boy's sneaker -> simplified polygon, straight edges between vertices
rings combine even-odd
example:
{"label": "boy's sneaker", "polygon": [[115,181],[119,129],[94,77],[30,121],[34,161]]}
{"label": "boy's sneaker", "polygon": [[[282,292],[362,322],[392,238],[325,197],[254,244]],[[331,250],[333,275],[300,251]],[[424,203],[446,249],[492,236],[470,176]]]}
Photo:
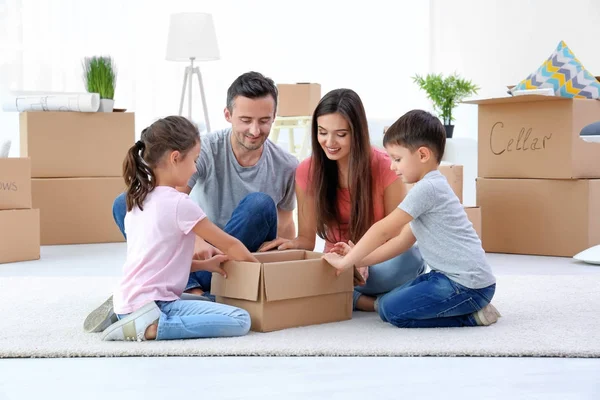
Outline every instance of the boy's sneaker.
{"label": "boy's sneaker", "polygon": [[501,315],[495,307],[490,303],[485,307],[473,314],[479,326],[488,326],[497,322]]}
{"label": "boy's sneaker", "polygon": [[84,331],[89,333],[94,332],[101,332],[103,331],[112,324],[118,321],[118,319],[113,309],[113,298],[111,295],[105,302],[96,309],[90,313],[84,322]]}
{"label": "boy's sneaker", "polygon": [[108,327],[102,334],[102,340],[107,341],[145,341],[145,332],[148,327],[159,319],[161,312],[155,302],[150,302],[141,308],[130,314]]}

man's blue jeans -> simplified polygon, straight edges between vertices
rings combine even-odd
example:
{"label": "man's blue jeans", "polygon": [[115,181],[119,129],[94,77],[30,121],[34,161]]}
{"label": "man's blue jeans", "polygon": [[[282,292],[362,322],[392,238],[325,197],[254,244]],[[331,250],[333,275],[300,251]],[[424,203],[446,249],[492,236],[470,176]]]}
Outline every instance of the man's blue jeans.
{"label": "man's blue jeans", "polygon": [[[256,192],[248,195],[240,201],[239,205],[234,209],[230,219],[224,228],[225,232],[241,241],[247,247],[250,252],[256,252],[261,245],[265,242],[275,239],[277,234],[277,212],[275,203],[270,196],[260,192]],[[206,292],[210,292],[210,288],[212,273],[205,271],[192,272],[185,290],[199,287]],[[125,194],[123,193],[116,198],[113,204],[113,216],[115,221],[125,238],[124,220],[126,213],[126,205]]]}
{"label": "man's blue jeans", "polygon": [[403,328],[425,328],[474,326],[478,325],[472,314],[481,309],[491,302],[495,292],[496,284],[480,289],[471,289],[454,282],[441,272],[433,271],[419,276],[411,282],[388,293],[378,299],[376,308],[382,320]]}

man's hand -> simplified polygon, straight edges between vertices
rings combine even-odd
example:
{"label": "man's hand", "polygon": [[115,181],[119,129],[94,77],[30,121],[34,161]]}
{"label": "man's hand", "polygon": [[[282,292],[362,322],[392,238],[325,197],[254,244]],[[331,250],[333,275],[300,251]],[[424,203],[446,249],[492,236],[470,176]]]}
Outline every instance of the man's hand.
{"label": "man's hand", "polygon": [[258,250],[258,252],[265,252],[273,249],[282,250],[289,249],[293,249],[297,248],[294,240],[286,239],[281,237],[277,237],[277,238],[271,241],[265,242]]}
{"label": "man's hand", "polygon": [[335,268],[337,269],[336,274],[338,276],[345,270],[350,268],[353,266],[347,263],[344,258],[338,254],[329,252],[323,255],[322,258],[324,259]]}
{"label": "man's hand", "polygon": [[339,256],[344,256],[354,247],[354,243],[351,241],[347,242],[349,243],[340,242],[336,243],[332,248],[329,253],[335,253],[341,255]]}
{"label": "man's hand", "polygon": [[217,254],[208,259],[200,260],[192,260],[191,272],[201,271],[216,272],[220,274],[225,278],[227,278],[227,275],[221,264],[229,260],[228,256],[221,254]]}

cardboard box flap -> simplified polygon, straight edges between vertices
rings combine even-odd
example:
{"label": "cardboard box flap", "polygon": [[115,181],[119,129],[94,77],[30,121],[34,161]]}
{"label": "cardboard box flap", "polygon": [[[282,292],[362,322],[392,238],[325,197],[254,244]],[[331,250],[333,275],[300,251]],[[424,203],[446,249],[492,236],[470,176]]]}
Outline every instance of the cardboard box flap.
{"label": "cardboard box flap", "polygon": [[259,260],[259,262],[264,263],[291,261],[302,260],[306,258],[306,251],[302,250],[285,250],[283,251],[273,251],[261,253],[252,253],[253,256]]}
{"label": "cardboard box flap", "polygon": [[[346,271],[338,277],[336,276],[335,269],[325,261],[321,259],[313,259],[311,260],[267,263],[263,265],[266,301],[273,301],[314,296],[352,291],[352,270]],[[289,278],[293,275],[293,279]]]}
{"label": "cardboard box flap", "polygon": [[248,262],[226,262],[223,266],[228,276],[226,280],[219,274],[213,272],[211,284],[211,294],[224,297],[240,299],[254,301],[258,300],[261,264]]}
{"label": "cardboard box flap", "polygon": [[570,101],[575,100],[586,101],[589,99],[574,99],[556,96],[530,95],[523,95],[519,96],[515,96],[481,99],[465,101],[461,102],[467,104],[471,104],[484,105],[491,104],[514,103],[518,103],[540,101]]}

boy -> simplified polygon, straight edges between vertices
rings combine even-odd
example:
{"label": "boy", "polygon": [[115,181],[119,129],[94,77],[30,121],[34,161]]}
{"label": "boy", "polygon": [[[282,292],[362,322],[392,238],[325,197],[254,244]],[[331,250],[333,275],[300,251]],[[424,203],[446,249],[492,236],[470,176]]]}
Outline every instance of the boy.
{"label": "boy", "polygon": [[432,271],[380,297],[375,304],[375,309],[383,320],[399,327],[414,328],[492,325],[501,316],[490,303],[495,292],[496,281],[481,246],[481,242],[458,199],[445,178],[438,170],[445,146],[446,137],[444,128],[438,118],[423,110],[413,110],[401,117],[385,133],[383,143],[392,160],[391,169],[407,184],[416,183],[396,210],[372,226],[354,247],[338,244],[341,254],[329,253],[323,256],[334,267],[341,270],[348,268],[372,265],[391,258],[405,251],[417,242],[424,259]]}

